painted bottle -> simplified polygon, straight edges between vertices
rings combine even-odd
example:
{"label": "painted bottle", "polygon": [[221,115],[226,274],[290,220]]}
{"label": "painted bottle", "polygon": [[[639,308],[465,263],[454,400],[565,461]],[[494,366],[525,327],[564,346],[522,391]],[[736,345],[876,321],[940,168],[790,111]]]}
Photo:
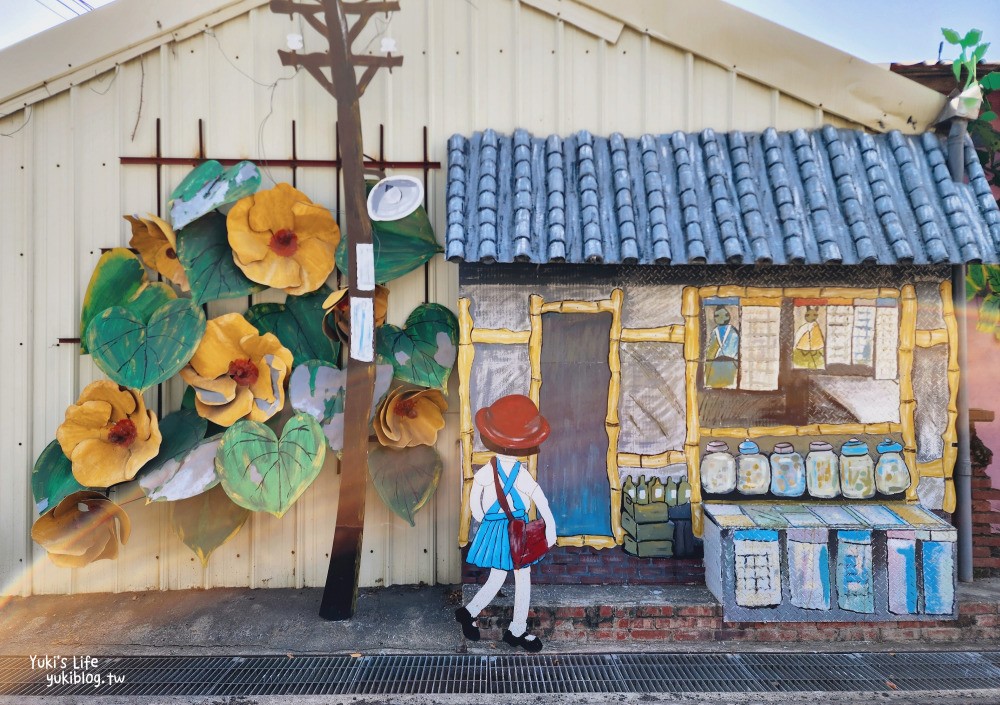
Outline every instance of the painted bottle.
{"label": "painted bottle", "polygon": [[739,456],[737,460],[737,490],[743,494],[748,495],[767,494],[770,484],[770,468],[767,458],[760,453],[758,445],[747,438],[739,447]]}
{"label": "painted bottle", "polygon": [[668,505],[672,506],[676,506],[678,502],[677,497],[677,492],[678,486],[676,480],[669,477],[665,485],[665,500]]}
{"label": "painted bottle", "polygon": [[678,505],[686,504],[690,503],[691,495],[691,487],[686,477],[684,476],[678,486]]}
{"label": "painted bottle", "polygon": [[634,501],[636,498],[636,486],[631,476],[627,476],[622,488],[624,494],[630,497]]}
{"label": "painted bottle", "polygon": [[636,504],[640,504],[644,505],[649,503],[648,489],[645,475],[640,475],[636,487]]}
{"label": "painted bottle", "polygon": [[775,445],[774,450],[770,458],[771,480],[771,493],[780,497],[797,497],[802,495],[806,488],[805,471],[802,457],[790,443],[782,442]]}
{"label": "painted bottle", "polygon": [[701,483],[706,493],[722,494],[732,492],[736,487],[737,478],[736,469],[736,460],[729,451],[728,445],[722,441],[712,441],[707,444],[706,453],[700,467]]}
{"label": "painted bottle", "polygon": [[648,486],[649,502],[665,502],[665,492],[664,487],[659,478],[655,478],[650,481]]}
{"label": "painted bottle", "polygon": [[880,456],[875,468],[875,482],[878,492],[884,494],[895,494],[905,491],[910,485],[911,478],[905,462],[902,457],[902,445],[888,437],[876,447]]}
{"label": "painted bottle", "polygon": [[832,498],[840,495],[840,480],[839,459],[831,444],[824,441],[815,441],[810,443],[810,449],[806,459],[806,477],[807,489],[810,496],[818,498]]}
{"label": "painted bottle", "polygon": [[873,497],[875,493],[874,462],[868,452],[868,447],[866,443],[860,440],[853,438],[842,445],[840,459],[840,471],[842,492],[844,497],[852,499],[867,499]]}

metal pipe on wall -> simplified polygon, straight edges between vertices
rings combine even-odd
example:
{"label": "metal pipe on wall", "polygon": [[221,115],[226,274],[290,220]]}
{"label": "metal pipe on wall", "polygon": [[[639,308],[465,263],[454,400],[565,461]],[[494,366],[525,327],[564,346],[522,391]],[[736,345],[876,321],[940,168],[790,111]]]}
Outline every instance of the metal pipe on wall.
{"label": "metal pipe on wall", "polygon": [[965,284],[966,269],[965,265],[954,265],[952,269],[952,292],[954,309],[957,321],[958,339],[958,359],[960,372],[957,405],[958,416],[956,422],[958,452],[954,472],[956,499],[955,523],[958,530],[958,579],[962,582],[971,582],[973,578],[972,539],[972,515],[970,437],[969,411],[966,372],[968,368],[967,363],[967,342]]}
{"label": "metal pipe on wall", "polygon": [[[973,579],[972,540],[972,518],[970,430],[967,382],[967,311],[965,291],[966,265],[952,266],[952,294],[958,332],[958,361],[960,373],[957,400],[957,457],[953,475],[956,494],[955,524],[958,530],[958,580],[970,583]],[[951,119],[947,143],[949,171],[953,180],[962,184],[965,179],[965,144],[969,122],[959,116]]]}

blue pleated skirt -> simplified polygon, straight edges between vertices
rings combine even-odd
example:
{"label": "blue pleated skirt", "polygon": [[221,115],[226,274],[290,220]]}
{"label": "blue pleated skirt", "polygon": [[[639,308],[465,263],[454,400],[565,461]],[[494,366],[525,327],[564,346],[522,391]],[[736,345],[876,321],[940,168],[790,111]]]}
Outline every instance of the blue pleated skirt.
{"label": "blue pleated skirt", "polygon": [[[500,515],[497,519],[488,514],[481,523],[469,549],[466,560],[471,564],[483,568],[491,568],[503,570],[513,570],[514,566],[511,553],[508,529],[509,521],[505,515]],[[530,565],[537,563],[540,558]]]}

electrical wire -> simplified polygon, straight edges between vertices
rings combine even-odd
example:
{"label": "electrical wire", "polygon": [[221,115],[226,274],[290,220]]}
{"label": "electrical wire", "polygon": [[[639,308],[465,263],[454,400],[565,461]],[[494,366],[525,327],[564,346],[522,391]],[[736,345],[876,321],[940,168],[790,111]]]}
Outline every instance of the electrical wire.
{"label": "electrical wire", "polygon": [[71,12],[74,16],[78,17],[81,14],[72,7],[68,5],[62,0],[55,0],[57,2]]}
{"label": "electrical wire", "polygon": [[69,19],[65,17],[53,8],[47,5],[40,0],[34,0],[37,4],[48,10],[61,19],[59,20],[65,21]]}

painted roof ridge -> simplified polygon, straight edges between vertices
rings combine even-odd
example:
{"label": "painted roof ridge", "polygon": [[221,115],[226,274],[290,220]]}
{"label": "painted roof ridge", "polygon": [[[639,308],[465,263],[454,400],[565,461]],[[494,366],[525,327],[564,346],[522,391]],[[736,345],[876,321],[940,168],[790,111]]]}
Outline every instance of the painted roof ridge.
{"label": "painted roof ridge", "polygon": [[616,132],[601,138],[583,130],[568,136],[534,136],[521,128],[511,136],[489,131],[449,139],[447,257],[455,262],[635,264],[817,264],[876,265],[1000,262],[1000,213],[970,142],[966,147],[968,184],[950,179],[941,138],[935,134],[905,135],[897,130],[883,135],[827,126],[809,130],[722,133],[709,130],[629,137]]}

